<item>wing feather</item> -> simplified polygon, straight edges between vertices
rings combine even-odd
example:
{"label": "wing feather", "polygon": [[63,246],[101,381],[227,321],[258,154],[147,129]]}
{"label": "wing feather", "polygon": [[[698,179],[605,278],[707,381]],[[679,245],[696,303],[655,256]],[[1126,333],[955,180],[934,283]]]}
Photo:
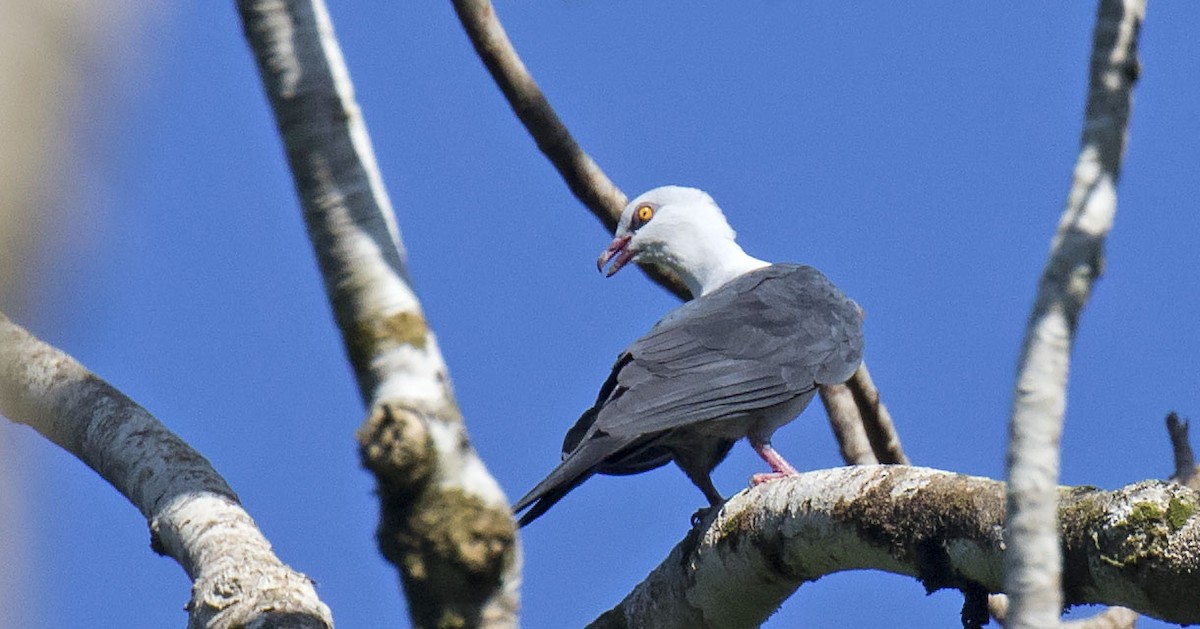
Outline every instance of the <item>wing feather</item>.
{"label": "wing feather", "polygon": [[674,456],[671,440],[676,431],[709,421],[751,415],[804,396],[810,396],[817,385],[843,382],[851,376],[862,359],[863,345],[860,309],[818,271],[806,266],[774,265],[743,275],[710,294],[687,303],[664,317],[649,333],[631,345],[618,358],[591,408],[585,411],[563,440],[563,462],[514,506],[515,511],[531,508],[521,519],[522,525],[537,517],[578,484],[595,473],[616,474],[635,473],[663,465]]}
{"label": "wing feather", "polygon": [[614,385],[591,411],[588,428],[622,436],[669,430],[686,424],[737,414],[750,414],[811,392],[817,385],[841,382],[849,377],[862,359],[861,317],[856,306],[814,268],[790,265],[774,265],[738,278],[711,294],[691,302],[672,312],[623,353],[608,381]]}

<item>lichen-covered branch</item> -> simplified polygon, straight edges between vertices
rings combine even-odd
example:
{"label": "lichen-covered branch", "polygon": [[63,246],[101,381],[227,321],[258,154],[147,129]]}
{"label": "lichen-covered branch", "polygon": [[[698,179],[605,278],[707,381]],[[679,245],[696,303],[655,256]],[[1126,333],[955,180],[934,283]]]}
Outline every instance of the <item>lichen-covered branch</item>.
{"label": "lichen-covered branch", "polygon": [[[1180,419],[1176,413],[1170,412],[1165,420],[1171,443],[1175,465],[1175,473],[1167,480],[1194,489],[1200,489],[1195,486],[1196,470],[1193,454],[1188,435],[1188,423]],[[1132,629],[1136,624],[1138,616],[1136,612],[1123,607],[1113,606],[1090,618],[1062,622],[1060,626],[1064,628],[1085,629]],[[988,605],[992,617],[1002,626],[1006,626],[1009,607],[1008,596],[1001,594],[989,596]]]}
{"label": "lichen-covered branch", "polygon": [[84,462],[129,499],[149,522],[154,550],[176,559],[194,581],[189,605],[189,627],[209,629],[250,626],[287,616],[292,627],[333,627],[329,609],[319,600],[310,580],[281,562],[222,477],[211,466],[208,461],[160,423],[145,410],[68,355],[38,339],[0,313],[0,414],[34,429]]}
{"label": "lichen-covered branch", "polygon": [[416,626],[515,626],[520,570],[518,544],[507,498],[469,443],[440,350],[410,284],[397,224],[327,11],[321,0],[239,0],[237,6],[277,123],[329,300],[370,416],[358,433],[363,464],[376,475],[382,516],[377,533],[381,550],[399,569]]}
{"label": "lichen-covered branch", "polygon": [[[873,569],[917,577],[928,589],[955,588],[977,593],[1001,591],[1003,584],[1005,487],[1000,481],[916,467],[889,465],[842,468],[810,472],[743,491],[688,535],[655,570],[618,605],[598,618],[590,627],[757,627],[799,586],[827,574],[851,569]],[[1121,605],[1172,623],[1200,623],[1200,599],[1192,595],[1200,584],[1200,492],[1162,481],[1146,481],[1110,492],[1092,488],[1056,488],[1064,562],[1063,583],[1067,605],[1090,603]]]}
{"label": "lichen-covered branch", "polygon": [[1057,627],[1060,607],[1059,554],[1055,523],[1055,495],[1059,466],[1059,445],[1065,408],[1069,356],[1076,324],[1094,282],[1103,270],[1103,246],[1116,210],[1116,191],[1130,111],[1133,85],[1139,73],[1137,42],[1145,7],[1145,0],[1100,0],[1095,29],[1084,128],[1071,188],[1039,285],[1020,356],[1014,396],[1007,461],[1009,527],[1012,538],[1006,559],[1007,589],[1010,597],[1009,622],[1018,627]]}

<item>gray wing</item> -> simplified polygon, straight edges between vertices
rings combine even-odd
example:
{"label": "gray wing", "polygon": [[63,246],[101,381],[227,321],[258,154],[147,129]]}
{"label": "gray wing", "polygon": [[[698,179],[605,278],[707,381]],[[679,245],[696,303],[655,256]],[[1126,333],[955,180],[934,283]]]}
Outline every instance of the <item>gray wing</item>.
{"label": "gray wing", "polygon": [[814,390],[818,385],[840,383],[849,378],[861,361],[863,348],[860,309],[817,270],[807,266],[775,265],[739,277],[720,289],[675,310],[623,353],[594,407],[580,419],[590,425],[571,429],[578,441],[597,431],[623,439],[656,433],[710,419],[758,411]]}
{"label": "gray wing", "polygon": [[530,507],[520,520],[522,526],[535,519],[575,487],[595,473],[632,474],[658,467],[672,460],[669,435],[674,429],[716,418],[753,413],[811,392],[819,384],[841,383],[850,377],[861,361],[863,346],[859,307],[839,291],[823,274],[808,266],[774,265],[741,276],[715,291],[675,309],[619,356],[593,407],[586,411],[564,438],[562,463],[514,505],[515,513]]}

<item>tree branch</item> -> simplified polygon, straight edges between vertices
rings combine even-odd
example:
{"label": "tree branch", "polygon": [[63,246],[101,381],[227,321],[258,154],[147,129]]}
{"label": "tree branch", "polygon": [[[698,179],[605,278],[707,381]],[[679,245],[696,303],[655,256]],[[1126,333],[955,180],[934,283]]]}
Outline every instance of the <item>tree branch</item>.
{"label": "tree branch", "polygon": [[[572,192],[610,232],[614,232],[621,213],[627,202],[627,196],[613,183],[588,154],[584,152],[559,118],[515,50],[496,14],[490,0],[452,0],[457,15],[476,52],[503,93],[514,112]],[[652,280],[684,301],[692,298],[686,285],[675,275],[657,265],[638,264]]]}
{"label": "tree branch", "polygon": [[909,458],[905,454],[890,414],[880,399],[880,395],[872,380],[864,362],[845,385],[853,397],[862,424],[875,456],[880,463],[899,464],[910,464]]}
{"label": "tree branch", "polygon": [[[1200,489],[1195,486],[1196,472],[1192,450],[1188,437],[1188,423],[1179,419],[1177,413],[1171,412],[1166,419],[1167,428],[1172,445],[1175,464],[1175,473],[1169,478],[1169,482],[1180,484],[1195,490]],[[1090,618],[1063,622],[1060,626],[1080,629],[1131,629],[1135,626],[1138,615],[1130,609],[1113,606]],[[1009,606],[1008,597],[1002,594],[989,596],[988,604],[991,615],[1002,626],[1006,624]]]}
{"label": "tree branch", "polygon": [[615,230],[620,214],[627,202],[627,197],[580,147],[558,116],[516,52],[489,0],[453,0],[454,8],[474,48],[517,115],[539,148],[557,169],[571,191],[601,222],[610,233]]}
{"label": "tree branch", "polygon": [[223,478],[211,467],[210,463],[145,410],[69,356],[39,340],[0,313],[0,414],[34,429],[87,464],[134,504],[149,521],[154,551],[175,558],[193,581],[192,598],[188,605],[190,627],[220,628],[249,626],[332,627],[331,611],[318,599],[310,579],[281,563]]}
{"label": "tree branch", "polygon": [[[740,492],[680,542],[666,559],[618,605],[595,620],[590,627],[757,627],[800,585],[840,570],[873,569],[917,577],[930,591],[945,588],[995,592],[1003,588],[1004,483],[924,468],[891,465],[850,467],[810,472]],[[1101,603],[1124,606],[1171,623],[1200,623],[1200,599],[1190,595],[1200,584],[1200,493],[1182,486],[1158,481],[1146,481],[1113,491],[1061,487],[1056,490],[1064,564],[1063,582],[1067,605]]]}
{"label": "tree branch", "polygon": [[1006,556],[1006,589],[1010,597],[1009,622],[1021,627],[1053,627],[1058,625],[1061,606],[1059,553],[1055,522],[1056,485],[1070,348],[1079,315],[1103,266],[1103,242],[1111,228],[1116,206],[1116,182],[1119,176],[1131,104],[1132,87],[1138,75],[1137,42],[1145,5],[1144,0],[1101,0],[1095,30],[1084,128],[1071,189],[1040,283],[1023,342],[1014,396],[1007,463],[1010,550]]}
{"label": "tree branch", "polygon": [[829,421],[843,459],[848,465],[863,465],[876,464],[880,462],[873,449],[856,402],[855,396],[848,386],[844,385],[820,386],[819,393],[826,410]]}
{"label": "tree branch", "polygon": [[278,126],[330,302],[362,395],[371,412],[358,434],[363,462],[376,476],[382,516],[377,535],[383,554],[399,568],[412,617],[417,626],[516,626],[520,567],[518,544],[507,498],[469,443],[442,356],[410,283],[398,228],[327,10],[321,0],[239,0],[238,9]]}
{"label": "tree branch", "polygon": [[1188,437],[1189,429],[1189,422],[1180,419],[1175,412],[1170,412],[1166,419],[1167,428],[1172,447],[1174,458],[1174,472],[1170,480],[1190,487],[1194,489],[1200,489],[1198,480],[1197,468],[1192,448]]}

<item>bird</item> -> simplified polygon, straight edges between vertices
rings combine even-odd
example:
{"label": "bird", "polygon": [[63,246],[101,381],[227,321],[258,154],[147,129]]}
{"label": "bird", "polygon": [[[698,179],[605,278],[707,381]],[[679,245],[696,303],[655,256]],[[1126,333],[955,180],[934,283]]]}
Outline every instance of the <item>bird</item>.
{"label": "bird", "polygon": [[720,207],[701,189],[678,186],[662,186],[643,193],[624,206],[612,241],[597,259],[597,268],[610,278],[630,262],[658,264],[674,272],[684,282],[694,298],[670,312],[618,356],[593,405],[584,412],[564,438],[561,462],[512,507],[521,527],[528,525],[592,475],[635,475],[674,461],[714,508],[725,502],[709,475],[742,437],[773,470],[750,477],[752,486],[799,472],[772,447],[772,433],[804,411],[820,385],[841,384],[850,378],[863,360],[862,309],[812,266],[770,263],[750,256],[740,246]]}

